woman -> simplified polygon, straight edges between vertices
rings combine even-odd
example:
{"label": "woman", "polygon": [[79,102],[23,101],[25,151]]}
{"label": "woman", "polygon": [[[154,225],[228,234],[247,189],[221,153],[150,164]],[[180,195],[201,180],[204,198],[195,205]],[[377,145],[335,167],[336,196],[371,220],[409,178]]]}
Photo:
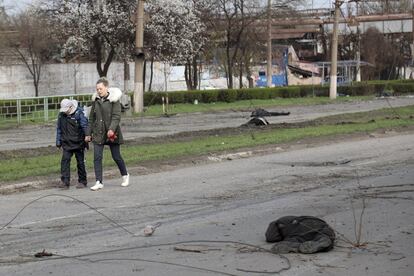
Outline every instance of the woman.
{"label": "woman", "polygon": [[90,188],[91,190],[96,191],[103,188],[103,175],[102,166],[103,150],[105,145],[109,145],[111,152],[112,158],[116,163],[122,176],[122,182],[121,186],[125,187],[129,185],[129,176],[123,159],[120,152],[120,146],[123,142],[122,132],[120,128],[121,110],[120,100],[123,92],[117,88],[108,88],[109,84],[108,80],[105,78],[100,78],[96,84],[96,91],[92,97],[92,105],[89,118],[89,123],[87,133],[85,140],[87,142],[92,141],[94,145],[94,167],[96,180],[96,184]]}

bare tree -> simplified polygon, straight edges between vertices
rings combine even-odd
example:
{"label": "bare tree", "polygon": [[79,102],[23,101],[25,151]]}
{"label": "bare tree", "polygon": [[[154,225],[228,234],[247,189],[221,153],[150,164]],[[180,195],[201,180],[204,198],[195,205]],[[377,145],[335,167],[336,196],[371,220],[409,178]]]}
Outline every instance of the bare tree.
{"label": "bare tree", "polygon": [[376,1],[361,1],[357,2],[358,4],[358,9],[360,14],[376,14],[397,13],[403,13],[408,11],[411,9],[412,1],[413,0],[378,0]]}
{"label": "bare tree", "polygon": [[[214,52],[208,53],[220,62],[226,75],[228,87],[233,89],[233,76],[239,75],[239,82],[244,72],[249,76],[250,67],[249,62],[253,56],[266,56],[258,53],[266,49],[263,46],[266,40],[266,29],[264,25],[267,9],[267,1],[251,0],[207,0],[211,5],[209,16],[204,16],[207,22],[210,38],[210,44],[207,49]],[[287,11],[292,11],[292,8],[301,0],[274,0],[272,7],[273,12],[282,7]],[[274,18],[277,17],[275,12]]]}
{"label": "bare tree", "polygon": [[260,62],[265,59],[266,46],[264,40],[260,37],[260,33],[257,32],[253,26],[248,28],[245,32],[241,41],[239,54],[236,59],[238,69],[239,87],[242,88],[243,86],[243,76],[245,75],[248,81],[248,87],[251,88],[254,86],[254,81],[252,77],[252,67]]}
{"label": "bare tree", "polygon": [[252,23],[251,19],[249,17],[249,9],[246,4],[247,0],[215,0],[214,2],[211,19],[209,23],[214,31],[214,36],[222,36],[221,38],[217,37],[217,41],[222,41],[221,45],[224,49],[225,56],[224,67],[226,74],[228,88],[233,88],[233,78],[236,60],[240,50],[242,38],[247,26]]}
{"label": "bare tree", "polygon": [[41,77],[41,74],[44,63],[52,58],[54,41],[54,37],[51,35],[49,22],[42,14],[35,10],[28,10],[11,18],[11,28],[14,32],[13,36],[8,36],[6,44],[7,47],[16,58],[24,64],[30,73],[33,79],[33,83],[35,90],[35,97],[39,96],[39,85]]}
{"label": "bare tree", "polygon": [[[363,78],[368,80],[377,79],[391,79],[398,78],[398,68],[404,66],[404,52],[401,46],[401,38],[396,39],[391,37],[385,37],[377,28],[370,28],[362,35],[361,42],[361,55],[362,59],[371,63],[374,64],[374,67],[367,67],[362,70]],[[375,45],[376,50],[372,51],[372,45]]]}

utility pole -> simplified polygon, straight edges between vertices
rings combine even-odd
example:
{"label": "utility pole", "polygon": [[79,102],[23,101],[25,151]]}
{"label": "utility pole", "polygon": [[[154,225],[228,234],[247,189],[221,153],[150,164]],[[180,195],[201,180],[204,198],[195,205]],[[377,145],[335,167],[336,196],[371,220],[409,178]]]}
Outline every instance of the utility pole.
{"label": "utility pole", "polygon": [[145,58],[143,49],[144,31],[144,0],[137,0],[135,27],[136,34],[135,35],[135,65],[134,88],[134,92],[133,96],[134,100],[134,104],[133,111],[137,113],[143,112],[144,103],[144,99],[143,95],[144,93],[143,80],[143,70],[144,62]]}
{"label": "utility pole", "polygon": [[412,63],[412,67],[414,67],[414,0],[412,0],[412,42],[411,53]]}
{"label": "utility pole", "polygon": [[336,99],[337,95],[337,63],[338,41],[338,27],[340,7],[343,2],[339,0],[335,0],[335,4],[334,22],[332,39],[331,48],[331,60],[330,81],[330,88],[329,93],[330,99]]}
{"label": "utility pole", "polygon": [[361,44],[361,37],[360,33],[359,26],[357,26],[357,43],[356,47],[357,47],[356,57],[357,61],[356,70],[356,81],[359,82],[361,81],[361,75],[360,64],[361,56],[360,58]]}
{"label": "utility pole", "polygon": [[268,0],[267,15],[267,64],[267,87],[272,87],[272,27],[271,8],[272,0]]}

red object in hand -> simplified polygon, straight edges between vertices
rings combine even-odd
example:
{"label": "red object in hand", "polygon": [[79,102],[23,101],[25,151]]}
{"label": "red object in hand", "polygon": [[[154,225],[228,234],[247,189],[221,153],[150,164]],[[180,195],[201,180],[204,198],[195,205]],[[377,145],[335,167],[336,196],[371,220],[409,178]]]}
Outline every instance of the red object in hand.
{"label": "red object in hand", "polygon": [[108,139],[110,142],[114,142],[115,141],[117,137],[114,131],[110,130],[109,130],[107,134]]}

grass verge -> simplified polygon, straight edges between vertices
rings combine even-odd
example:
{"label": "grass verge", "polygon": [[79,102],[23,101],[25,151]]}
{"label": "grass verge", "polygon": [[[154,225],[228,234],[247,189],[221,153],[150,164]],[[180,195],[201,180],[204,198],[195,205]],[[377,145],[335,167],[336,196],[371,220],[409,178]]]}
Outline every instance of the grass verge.
{"label": "grass verge", "polygon": [[[283,107],[299,105],[316,105],[345,102],[370,100],[374,98],[373,96],[361,96],[357,97],[339,97],[333,101],[327,97],[315,97],[293,98],[283,98],[267,99],[261,100],[259,99],[245,100],[228,103],[222,102],[213,103],[205,104],[207,103],[191,104],[169,104],[168,114],[183,113],[208,112],[213,112],[229,110],[243,110],[261,107],[261,108],[270,107]],[[152,105],[147,107],[145,112],[141,114],[135,114],[135,116],[159,116],[164,114],[163,112],[162,105]]]}
{"label": "grass verge", "polygon": [[[383,129],[389,129],[414,126],[414,106],[398,108],[377,110],[377,111],[338,115],[326,117],[308,124],[308,126],[294,124],[275,128],[265,129],[261,128],[245,129],[240,133],[218,135],[212,131],[210,136],[197,136],[193,139],[187,141],[149,144],[141,145],[123,145],[122,154],[129,167],[149,161],[168,160],[185,156],[193,156],[227,151],[242,148],[291,142],[299,139],[367,132]],[[11,157],[3,158],[0,162],[0,182],[13,181],[32,176],[43,176],[60,173],[60,151],[56,153],[24,158],[20,156],[16,158]],[[107,151],[104,160],[104,167],[110,167],[115,165]],[[90,150],[86,155],[88,169],[91,173],[93,156]],[[73,159],[72,168],[76,167]]]}
{"label": "grass verge", "polygon": [[[332,100],[327,97],[316,97],[294,98],[280,98],[260,100],[256,99],[239,101],[229,103],[223,102],[212,103],[186,104],[170,104],[167,114],[204,112],[215,112],[229,110],[251,110],[258,107],[264,108],[275,107],[284,107],[298,105],[319,105],[333,103],[359,101],[370,100],[374,98],[373,96],[356,96],[354,97],[340,97],[334,100]],[[48,110],[48,120],[46,123],[43,111],[36,111],[22,115],[20,124],[17,121],[17,115],[7,118],[3,116],[0,119],[0,129],[7,129],[15,127],[19,125],[38,125],[56,121],[58,114],[58,110]],[[144,113],[133,114],[134,117],[143,116],[160,116],[165,115],[162,105],[151,105],[146,108]]]}

